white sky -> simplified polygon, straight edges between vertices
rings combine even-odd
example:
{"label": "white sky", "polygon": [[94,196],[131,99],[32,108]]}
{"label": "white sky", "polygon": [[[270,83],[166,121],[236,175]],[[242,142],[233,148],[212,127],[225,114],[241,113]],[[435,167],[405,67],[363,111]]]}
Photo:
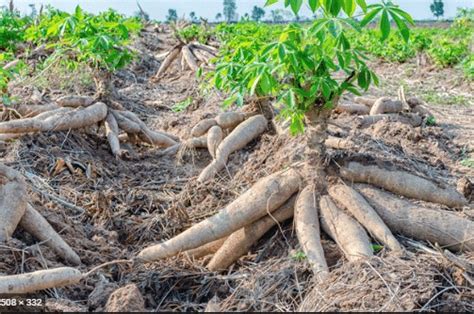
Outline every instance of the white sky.
{"label": "white sky", "polygon": [[[194,11],[197,15],[213,20],[217,13],[222,12],[222,6],[223,0],[139,0],[141,5],[150,15],[153,19],[164,20],[170,8],[177,9],[179,17],[185,14],[188,16],[189,12]],[[67,11],[72,11],[78,3],[87,11],[92,12],[99,12],[111,7],[122,13],[131,14],[137,11],[136,0],[14,0],[15,5],[24,12],[29,12],[28,4],[46,4],[50,4],[57,8]],[[416,19],[428,19],[433,18],[429,6],[432,0],[395,0],[400,6],[411,14]],[[444,18],[454,17],[458,7],[474,7],[474,0],[444,0],[445,12]],[[255,4],[263,7],[265,0],[237,0],[238,13],[242,15],[250,11]],[[306,16],[311,15],[309,10],[304,10],[301,15]],[[0,0],[0,5],[8,4],[8,0]],[[267,12],[279,6],[276,5],[265,9]],[[368,2],[378,2],[374,0],[368,0]],[[270,17],[268,13],[266,17]]]}

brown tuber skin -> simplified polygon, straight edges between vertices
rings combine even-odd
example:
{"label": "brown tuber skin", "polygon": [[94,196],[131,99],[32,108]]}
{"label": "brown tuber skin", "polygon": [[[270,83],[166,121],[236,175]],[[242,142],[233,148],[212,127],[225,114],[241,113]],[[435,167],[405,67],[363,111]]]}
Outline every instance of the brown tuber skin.
{"label": "brown tuber skin", "polygon": [[224,168],[230,155],[234,152],[243,148],[249,143],[266,130],[267,126],[267,119],[262,115],[258,115],[250,118],[240,124],[221,142],[216,151],[216,159],[203,170],[198,178],[198,182],[204,182],[213,178],[218,172]]}
{"label": "brown tuber skin", "polygon": [[227,238],[228,237],[224,237],[224,238],[211,242],[197,248],[186,251],[186,252],[183,253],[190,258],[198,259],[206,256],[209,255],[213,254],[218,251],[221,246],[223,245]]}
{"label": "brown tuber skin", "polygon": [[245,114],[238,112],[225,112],[218,115],[215,120],[220,127],[224,129],[232,129],[244,121],[246,117]]}
{"label": "brown tuber skin", "polygon": [[237,230],[259,219],[269,213],[274,211],[287,201],[299,188],[301,181],[300,175],[294,170],[290,169],[288,171],[276,173],[260,180],[256,183],[248,190],[225,208],[213,216],[192,227],[175,237],[163,243],[149,247],[141,251],[136,259],[143,262],[149,262],[176,255],[181,252],[199,247],[205,244],[222,238],[231,234]]}
{"label": "brown tuber skin", "polygon": [[2,165],[0,167],[0,243],[8,241],[17,227],[26,210],[27,203],[26,199],[27,193],[24,182],[19,173],[14,170]]}
{"label": "brown tuber skin", "polygon": [[404,200],[399,199],[392,194],[387,193],[366,185],[357,185],[356,187],[373,207],[391,230],[422,241],[429,241],[451,249],[474,252],[474,222],[460,217],[455,214],[448,211],[424,208]]}
{"label": "brown tuber skin", "polygon": [[329,274],[329,270],[321,243],[318,209],[318,204],[315,192],[315,188],[313,185],[309,185],[301,191],[296,201],[294,217],[296,233],[303,251],[312,267],[314,273],[319,280],[324,279]]}
{"label": "brown tuber skin", "polygon": [[329,196],[323,196],[320,201],[321,221],[322,228],[338,245],[343,251],[346,257],[350,261],[357,261],[369,258],[373,256],[373,252],[369,238],[367,234],[360,224],[337,207]]}
{"label": "brown tuber skin", "polygon": [[170,66],[172,63],[180,54],[181,48],[177,47],[172,50],[162,62],[158,71],[154,77],[153,80],[158,81]]}
{"label": "brown tuber skin", "polygon": [[365,115],[369,114],[370,110],[370,108],[364,105],[360,104],[349,104],[339,103],[335,109],[336,112],[346,112],[350,114],[356,114]]}
{"label": "brown tuber skin", "polygon": [[209,152],[213,158],[216,158],[216,154],[217,148],[222,141],[224,136],[222,129],[218,126],[213,126],[209,131],[207,137],[207,145]]}
{"label": "brown tuber skin", "polygon": [[228,237],[213,257],[207,266],[210,271],[216,271],[225,269],[238,260],[241,256],[245,255],[256,242],[278,222],[282,222],[292,217],[294,212],[295,196],[293,196],[283,205],[272,213],[249,225],[235,232]]}
{"label": "brown tuber skin", "polygon": [[191,131],[191,136],[194,137],[199,137],[207,133],[210,128],[216,125],[217,125],[217,123],[215,119],[205,119],[203,120],[202,120],[193,127]]}
{"label": "brown tuber skin", "polygon": [[354,99],[355,102],[366,106],[369,108],[370,108],[374,105],[377,100],[377,98],[366,97],[356,96]]}
{"label": "brown tuber skin", "polygon": [[364,198],[356,191],[350,187],[345,185],[336,185],[331,187],[328,191],[332,199],[336,201],[337,204],[341,204],[343,208],[347,209],[357,220],[361,224],[362,224],[369,233],[378,240],[385,245],[391,250],[401,252],[403,249],[390,230],[376,212]]}
{"label": "brown tuber skin", "polygon": [[42,215],[35,210],[32,206],[28,204],[25,213],[20,222],[20,226],[26,231],[39,240],[43,242],[53,250],[57,254],[66,261],[76,266],[81,264],[81,261],[79,257],[74,251],[53,228]]}
{"label": "brown tuber skin", "polygon": [[394,101],[386,97],[381,97],[375,102],[370,111],[370,116],[388,113],[397,113],[402,111],[403,109],[403,103],[400,101],[396,100]]}
{"label": "brown tuber skin", "polygon": [[65,267],[53,269],[37,271],[30,273],[7,276],[0,276],[0,295],[11,294],[24,294],[52,288],[56,288],[68,285],[78,284],[83,277],[80,271],[73,268]]}
{"label": "brown tuber skin", "polygon": [[188,46],[183,46],[181,51],[188,66],[189,66],[192,71],[197,71],[199,68],[198,63],[197,65],[196,59],[192,53]]}
{"label": "brown tuber skin", "polygon": [[448,187],[444,188],[438,186],[426,179],[401,171],[391,171],[380,168],[376,166],[365,166],[356,162],[350,162],[346,167],[341,168],[341,174],[344,178],[353,182],[364,183],[369,183],[406,197],[442,204],[454,208],[461,208],[467,204],[467,200],[453,188]]}
{"label": "brown tuber skin", "polygon": [[[24,119],[5,122],[0,123],[0,133],[27,133],[51,131],[66,131],[66,130],[82,128],[92,125],[105,119],[107,112],[107,106],[102,103],[97,103],[86,108],[64,112],[60,111],[57,113],[44,119],[39,115],[33,118]],[[49,114],[47,112],[43,114]]]}
{"label": "brown tuber skin", "polygon": [[65,96],[56,100],[56,103],[61,107],[71,107],[76,108],[83,107],[87,107],[91,105],[95,102],[95,98],[88,96]]}

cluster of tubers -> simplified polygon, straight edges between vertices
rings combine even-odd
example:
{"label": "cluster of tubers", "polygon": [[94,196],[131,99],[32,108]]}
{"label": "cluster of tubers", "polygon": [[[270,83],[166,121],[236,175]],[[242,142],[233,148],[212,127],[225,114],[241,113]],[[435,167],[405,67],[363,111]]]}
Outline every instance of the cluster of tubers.
{"label": "cluster of tubers", "polygon": [[195,73],[199,68],[199,64],[206,65],[210,65],[210,60],[216,57],[218,50],[214,47],[196,42],[192,42],[187,44],[181,42],[173,47],[172,49],[162,54],[156,56],[156,59],[163,60],[156,74],[152,79],[152,81],[157,82],[162,79],[163,76],[171,66],[175,60],[178,60],[178,64],[180,71],[185,71],[189,69]]}
{"label": "cluster of tubers", "polygon": [[4,165],[0,165],[0,228],[0,242],[4,243],[9,241],[17,227],[20,226],[27,232],[39,240],[42,241],[64,260],[72,265],[81,265],[80,257],[74,251],[62,238],[39,212],[28,202],[27,189],[23,176],[18,172]]}
{"label": "cluster of tubers", "polygon": [[355,97],[355,103],[340,103],[335,109],[336,112],[354,114],[358,115],[358,123],[360,128],[364,128],[380,121],[400,122],[415,127],[421,126],[424,118],[432,117],[424,102],[414,97],[406,100],[402,92],[399,100],[394,100],[388,97],[375,98],[361,97]]}
{"label": "cluster of tubers", "polygon": [[[213,255],[207,266],[210,271],[223,271],[248,252],[255,243],[273,226],[294,216],[296,233],[301,246],[317,277],[323,279],[329,272],[320,238],[320,228],[335,241],[342,250],[348,261],[356,261],[374,256],[370,238],[379,242],[396,254],[401,254],[404,249],[392,233],[400,233],[417,239],[430,241],[454,250],[467,251],[474,251],[474,223],[447,211],[424,208],[409,201],[400,199],[389,192],[413,199],[442,204],[454,208],[461,208],[467,204],[467,200],[454,189],[437,185],[426,179],[401,171],[390,171],[374,166],[349,161],[341,170],[341,177],[347,180],[347,184],[334,184],[328,190],[328,195],[319,196],[312,185],[304,187],[302,175],[294,169],[285,170],[271,175],[258,181],[252,187],[230,204],[211,217],[201,222],[169,240],[142,250],[137,257],[137,261],[150,262],[184,253],[191,258],[199,258],[209,255]],[[382,188],[388,192],[377,189]]]}
{"label": "cluster of tubers", "polygon": [[197,180],[200,182],[205,182],[214,178],[225,167],[229,157],[232,153],[243,148],[255,139],[267,129],[268,121],[263,115],[255,115],[252,113],[230,112],[225,112],[218,115],[214,118],[207,119],[203,119],[192,128],[191,133],[192,138],[167,149],[167,153],[173,153],[179,150],[180,147],[203,148],[207,148],[213,160],[205,169],[203,169]]}
{"label": "cluster of tubers", "polygon": [[[171,239],[144,249],[135,257],[134,262],[151,262],[183,253],[195,259],[212,255],[206,267],[211,271],[221,271],[226,269],[249,251],[264,234],[277,224],[293,217],[297,237],[317,279],[322,280],[330,273],[321,243],[321,229],[337,243],[349,262],[373,257],[372,240],[377,241],[396,254],[400,254],[405,250],[394,235],[400,233],[413,238],[433,242],[453,250],[474,251],[474,223],[447,211],[425,208],[410,201],[411,199],[440,204],[450,208],[461,208],[469,202],[454,189],[403,171],[384,169],[374,165],[368,165],[357,162],[347,162],[340,168],[340,176],[345,182],[329,185],[326,195],[320,195],[312,184],[304,186],[304,177],[297,169],[291,168],[273,174],[258,181],[248,190],[212,217],[204,220]],[[182,143],[177,143],[169,136],[167,142],[158,142],[173,152],[183,146],[207,148],[213,160],[202,172],[198,178],[201,183],[211,180],[224,168],[229,157],[234,152],[243,148],[267,129],[268,121],[263,115],[235,112],[224,112],[211,119],[203,119],[191,129],[192,138]],[[69,127],[80,127],[80,117],[95,123],[105,119],[109,140],[112,145],[110,132],[116,133],[119,128],[132,135],[144,138],[148,136],[161,138],[166,136],[149,130],[133,114],[109,109],[104,105],[83,97],[61,99],[56,107],[37,114],[33,118],[1,123],[0,130],[8,134],[35,132],[65,127],[65,122],[57,118],[50,120],[42,117],[55,117],[54,111],[68,115]],[[0,240],[5,241],[13,232],[18,224],[41,240],[45,240],[64,259],[74,265],[80,264],[80,259],[42,217],[26,201],[26,188],[21,175],[7,167],[1,166],[3,195],[21,195],[13,200],[4,198],[0,204],[1,216],[6,218],[1,221]],[[85,276],[76,270],[68,267],[20,275],[0,277],[0,293],[27,292],[79,282]],[[325,145],[345,147],[344,139],[328,138]],[[380,106],[393,108],[391,102],[379,101],[375,111],[379,114]],[[129,126],[130,122],[136,123],[136,128]],[[401,199],[393,194],[408,198]]]}
{"label": "cluster of tubers", "polygon": [[156,146],[165,148],[176,145],[178,138],[172,135],[157,131],[151,130],[140,118],[130,111],[113,109],[101,102],[96,102],[93,97],[85,96],[65,96],[60,98],[54,103],[46,105],[21,105],[16,109],[24,118],[0,123],[0,141],[5,141],[17,138],[26,134],[51,131],[64,131],[76,129],[85,129],[93,126],[99,123],[103,124],[105,128],[105,133],[112,152],[117,159],[125,156],[126,152],[120,148],[120,141],[125,141],[144,142]]}

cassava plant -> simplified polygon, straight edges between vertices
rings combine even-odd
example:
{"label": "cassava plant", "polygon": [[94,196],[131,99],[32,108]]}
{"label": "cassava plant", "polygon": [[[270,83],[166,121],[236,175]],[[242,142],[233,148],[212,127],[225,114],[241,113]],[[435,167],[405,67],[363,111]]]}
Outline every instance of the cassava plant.
{"label": "cassava plant", "polygon": [[11,134],[18,136],[28,133],[86,128],[98,123],[105,125],[105,132],[113,153],[118,158],[127,152],[121,150],[119,136],[123,136],[121,140],[141,141],[154,145],[165,147],[176,144],[176,137],[163,133],[150,130],[134,113],[125,110],[120,103],[120,98],[112,83],[112,74],[127,65],[133,60],[134,54],[132,50],[128,45],[133,35],[141,29],[141,23],[136,18],[126,18],[112,10],[96,15],[86,13],[78,6],[72,14],[53,9],[48,10],[39,18],[39,22],[29,27],[26,32],[26,39],[35,45],[44,47],[52,52],[45,61],[46,67],[53,63],[58,63],[72,70],[82,67],[88,67],[94,76],[96,91],[95,96],[65,96],[57,100],[55,105],[41,106],[20,106],[19,111],[30,118],[0,123],[0,133]]}
{"label": "cassava plant", "polygon": [[194,24],[189,24],[187,21],[170,22],[170,27],[177,42],[173,47],[164,53],[156,56],[162,62],[156,74],[152,79],[153,82],[157,82],[162,79],[164,75],[168,70],[175,60],[177,60],[179,70],[182,71],[189,69],[194,72],[198,72],[204,65],[210,65],[210,61],[217,55],[218,50],[208,43],[213,34],[208,25],[204,22],[198,25]]}
{"label": "cassava plant", "polygon": [[[347,35],[347,31],[358,32],[378,18],[382,42],[391,34],[391,19],[395,22],[400,35],[405,41],[409,40],[410,32],[407,24],[413,24],[411,17],[390,1],[367,6],[365,0],[307,0],[312,12],[320,11],[322,16],[308,28],[298,24],[291,24],[281,30],[267,32],[263,26],[262,36],[239,35],[239,27],[245,32],[253,26],[239,24],[225,29],[231,34],[222,46],[215,70],[209,74],[213,86],[229,94],[224,105],[251,103],[241,112],[225,112],[214,118],[202,120],[190,131],[197,141],[204,139],[204,146],[209,148],[213,161],[202,172],[197,181],[208,182],[224,169],[229,156],[235,151],[241,149],[266,130],[269,121],[275,117],[290,121],[289,130],[294,135],[304,133],[306,146],[303,162],[296,162],[289,167],[259,180],[248,190],[215,214],[171,239],[145,249],[138,254],[137,261],[148,262],[168,257],[187,251],[189,257],[202,252],[216,253],[208,266],[212,270],[220,270],[230,265],[276,222],[294,216],[297,238],[317,278],[324,279],[329,272],[320,239],[320,228],[336,242],[350,262],[372,257],[373,252],[368,232],[388,248],[399,253],[404,249],[391,232],[408,232],[398,215],[394,215],[400,206],[407,208],[414,205],[396,200],[387,203],[388,209],[378,205],[379,199],[393,197],[387,194],[371,198],[364,186],[350,187],[351,183],[368,183],[405,197],[441,204],[453,208],[460,208],[467,204],[465,197],[451,187],[438,185],[428,180],[404,171],[383,169],[368,162],[362,163],[346,158],[338,161],[338,166],[331,169],[344,184],[329,184],[326,146],[336,149],[348,149],[354,144],[344,138],[327,138],[328,120],[333,111],[340,107],[339,101],[344,93],[359,94],[378,82],[377,76],[369,66],[362,51],[356,48]],[[445,224],[440,232],[431,232],[437,228],[419,221],[422,212],[435,221],[438,214],[426,210],[414,215],[409,234],[414,238],[433,241],[454,249],[473,250],[473,222],[445,212]],[[365,114],[369,114],[367,122],[400,117],[403,103],[417,114],[422,104],[414,98],[406,100],[402,89],[399,96],[404,102],[387,99],[358,99]],[[284,4],[297,14],[303,5],[304,0],[285,0]],[[466,226],[460,234],[449,226],[462,222]],[[275,4],[279,0],[268,0],[267,5]],[[293,212],[287,213],[287,206],[293,207]]]}

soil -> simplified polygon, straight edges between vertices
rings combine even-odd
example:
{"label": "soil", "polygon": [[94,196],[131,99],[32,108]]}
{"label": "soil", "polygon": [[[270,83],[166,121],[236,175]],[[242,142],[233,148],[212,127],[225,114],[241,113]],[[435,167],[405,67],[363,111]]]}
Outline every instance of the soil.
{"label": "soil", "polygon": [[[160,149],[149,146],[123,145],[131,153],[128,160],[116,160],[111,153],[106,138],[96,130],[66,132],[51,132],[26,136],[0,149],[0,161],[24,173],[30,185],[30,201],[62,235],[83,260],[80,270],[85,272],[100,264],[114,260],[131,258],[144,247],[168,239],[219,210],[247,189],[260,178],[298,162],[304,148],[302,138],[268,132],[230,157],[226,170],[212,182],[202,184],[195,182],[199,172],[212,160],[207,149],[188,149],[175,156],[160,156]],[[108,298],[118,288],[135,284],[143,298],[146,310],[175,311],[203,311],[211,299],[221,311],[295,311],[313,287],[311,268],[302,256],[291,221],[268,232],[250,252],[224,273],[211,273],[204,268],[208,258],[191,261],[182,255],[147,265],[119,264],[103,268],[81,284],[39,293],[48,298],[48,309],[64,309],[102,311]],[[403,259],[394,259],[383,250],[369,263],[358,266],[347,263],[334,243],[324,234],[323,245],[329,265],[334,272],[321,291],[326,302],[311,306],[312,310],[456,310],[473,311],[474,296],[472,283],[434,245],[397,236],[410,253]],[[436,125],[417,128],[390,122],[381,122],[357,131],[355,117],[345,114],[332,116],[330,135],[349,138],[361,148],[350,151],[329,150],[328,164],[335,165],[342,157],[357,160],[377,160],[387,166],[403,169],[432,180],[456,186],[462,178],[474,181],[474,168],[461,165],[462,160],[474,155],[474,107],[468,103],[429,106],[436,118]],[[199,82],[192,73],[180,73],[175,67],[158,83],[150,83],[160,64],[152,56],[161,53],[173,45],[172,36],[146,29],[134,46],[144,53],[135,63],[115,75],[114,82],[125,108],[137,114],[153,129],[166,131],[183,139],[189,138],[191,128],[202,119],[213,117],[222,110],[223,96],[213,92],[200,93]],[[63,262],[45,244],[37,244],[33,238],[18,227],[11,242],[0,246],[0,273],[12,274],[62,266]],[[394,96],[399,85],[405,78],[387,75],[396,69],[397,73],[410,73],[409,79],[430,81],[436,75],[436,85],[451,87],[449,77],[461,77],[461,72],[451,69],[453,76],[440,75],[449,70],[435,72],[412,71],[414,64],[393,65],[373,62],[385,85],[369,91],[368,96]],[[70,92],[56,89],[53,85],[42,91],[41,103],[47,103]],[[16,88],[16,95],[26,103],[32,102],[35,89],[29,86]],[[464,82],[456,86],[456,91],[465,95],[473,95],[473,83]],[[423,98],[424,84],[412,84],[407,94]],[[67,208],[55,202],[51,195],[59,196],[85,211]],[[474,219],[473,202],[471,198],[470,207],[457,213],[469,219]],[[177,105],[191,97],[192,104],[176,113]],[[466,261],[474,262],[473,253],[458,256]],[[93,89],[83,88],[82,95],[93,95]],[[370,298],[361,300],[361,294],[371,291]],[[395,276],[400,280],[386,281]],[[352,278],[365,278],[356,282]]]}

